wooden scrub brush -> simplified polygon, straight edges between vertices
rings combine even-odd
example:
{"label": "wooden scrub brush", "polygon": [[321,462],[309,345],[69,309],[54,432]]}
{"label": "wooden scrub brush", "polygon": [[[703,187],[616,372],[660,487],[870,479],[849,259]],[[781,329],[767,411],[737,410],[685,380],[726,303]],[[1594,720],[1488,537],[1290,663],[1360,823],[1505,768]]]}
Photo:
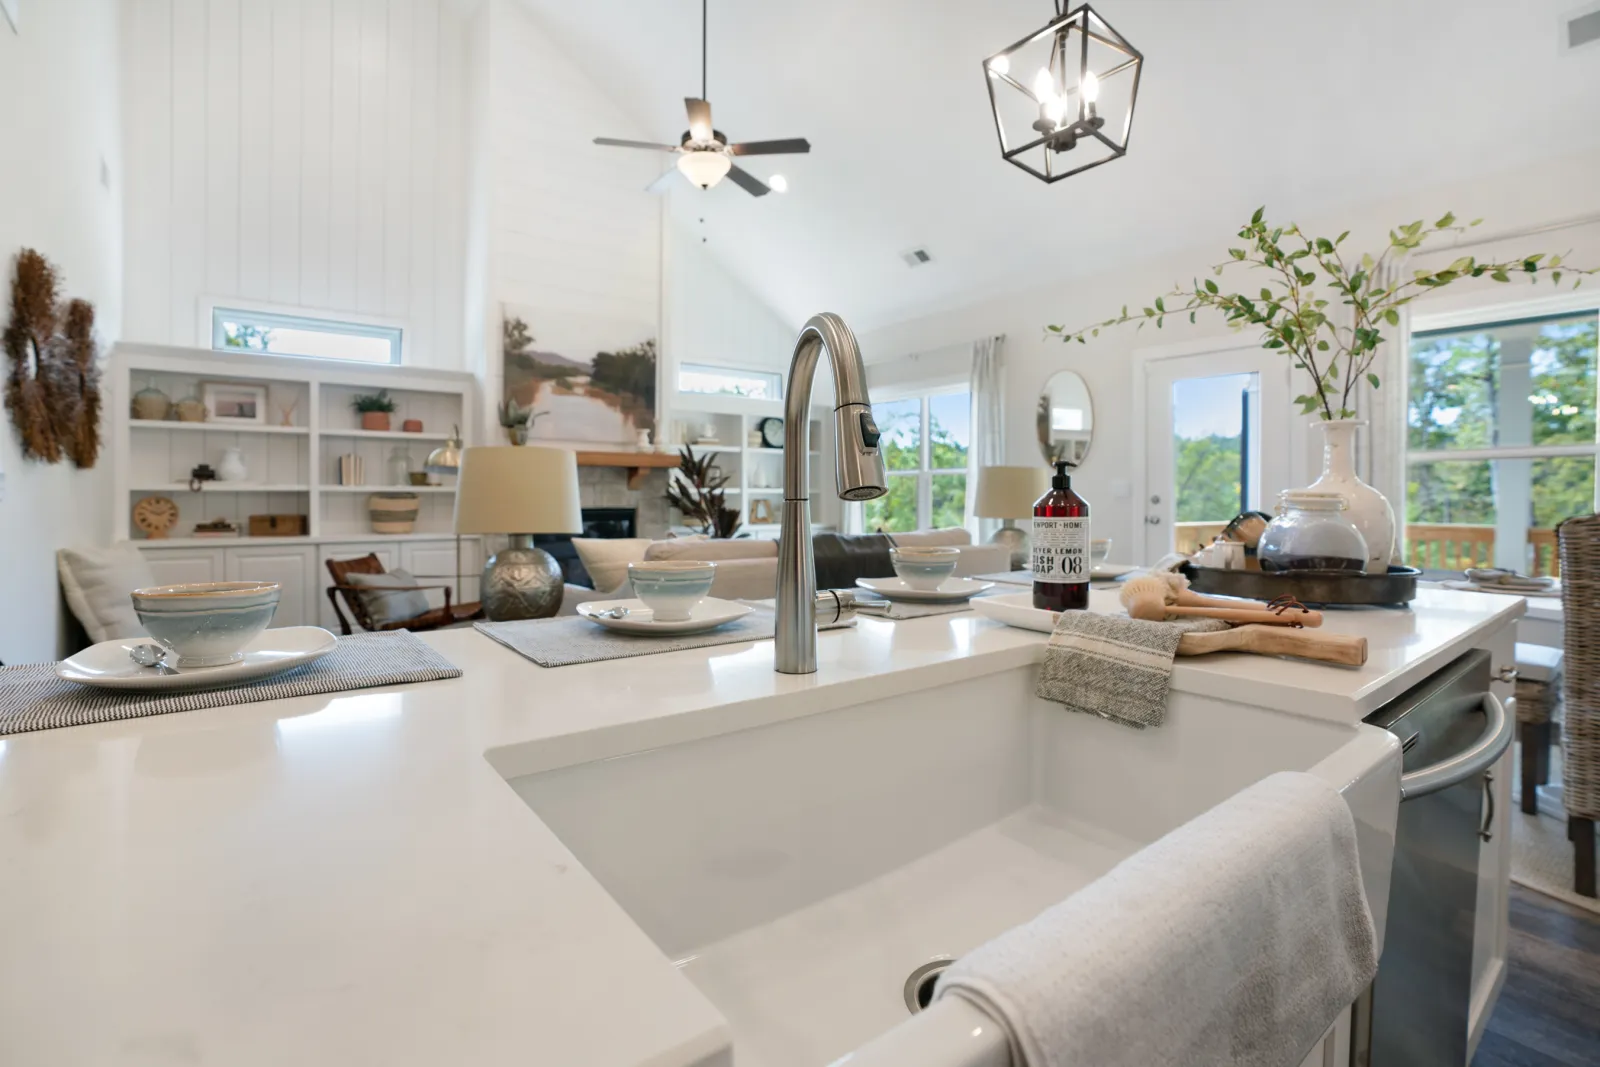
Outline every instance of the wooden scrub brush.
{"label": "wooden scrub brush", "polygon": [[1323,623],[1322,613],[1308,609],[1291,598],[1265,603],[1256,601],[1207,597],[1189,590],[1187,578],[1172,572],[1152,572],[1131,577],[1124,581],[1120,593],[1121,602],[1131,617],[1148,621],[1164,621],[1176,618],[1203,617],[1219,619],[1237,624],[1257,624],[1298,627],[1317,627]]}

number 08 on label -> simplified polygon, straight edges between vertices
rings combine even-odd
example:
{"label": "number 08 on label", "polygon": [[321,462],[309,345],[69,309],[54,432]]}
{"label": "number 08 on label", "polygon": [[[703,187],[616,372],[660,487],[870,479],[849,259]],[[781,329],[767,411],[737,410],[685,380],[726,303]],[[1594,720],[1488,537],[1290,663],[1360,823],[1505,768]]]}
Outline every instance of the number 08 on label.
{"label": "number 08 on label", "polygon": [[1032,536],[1033,607],[1053,611],[1087,609],[1089,601],[1089,504],[1073,491],[1065,462],[1057,462],[1050,490],[1034,504]]}

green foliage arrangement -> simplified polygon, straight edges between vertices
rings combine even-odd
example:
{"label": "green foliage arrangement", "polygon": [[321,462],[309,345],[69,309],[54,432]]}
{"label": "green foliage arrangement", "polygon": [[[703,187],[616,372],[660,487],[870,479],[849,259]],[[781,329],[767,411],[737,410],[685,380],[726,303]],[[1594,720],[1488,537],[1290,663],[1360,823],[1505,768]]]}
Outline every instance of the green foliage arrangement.
{"label": "green foliage arrangement", "polygon": [[351,407],[358,413],[378,412],[387,413],[393,413],[397,407],[396,402],[388,395],[387,390],[380,390],[374,394],[357,394],[351,398]]}
{"label": "green foliage arrangement", "polygon": [[[1353,418],[1355,391],[1363,380],[1376,389],[1381,383],[1371,368],[1383,339],[1382,327],[1400,324],[1400,309],[1420,295],[1466,278],[1488,277],[1503,284],[1520,274],[1536,284],[1543,276],[1558,285],[1564,275],[1574,275],[1573,287],[1596,270],[1562,267],[1562,256],[1540,253],[1509,260],[1484,262],[1466,255],[1437,270],[1414,270],[1409,278],[1390,283],[1391,265],[1439,234],[1463,232],[1482,223],[1482,218],[1461,226],[1450,212],[1430,225],[1419,219],[1390,231],[1388,246],[1376,257],[1367,252],[1348,264],[1341,248],[1350,232],[1333,239],[1305,235],[1297,225],[1275,226],[1265,221],[1264,206],[1236,234],[1246,246],[1229,248],[1229,259],[1212,267],[1217,278],[1236,265],[1269,272],[1269,280],[1255,293],[1227,291],[1211,277],[1180,285],[1143,307],[1072,332],[1057,324],[1046,328],[1063,340],[1085,343],[1104,329],[1132,322],[1162,326],[1167,315],[1184,314],[1194,323],[1200,310],[1218,311],[1236,330],[1251,326],[1261,329],[1264,348],[1284,350],[1311,379],[1315,390],[1294,398],[1305,415],[1317,411],[1323,419]],[[1337,322],[1329,314],[1335,303],[1352,309]]]}

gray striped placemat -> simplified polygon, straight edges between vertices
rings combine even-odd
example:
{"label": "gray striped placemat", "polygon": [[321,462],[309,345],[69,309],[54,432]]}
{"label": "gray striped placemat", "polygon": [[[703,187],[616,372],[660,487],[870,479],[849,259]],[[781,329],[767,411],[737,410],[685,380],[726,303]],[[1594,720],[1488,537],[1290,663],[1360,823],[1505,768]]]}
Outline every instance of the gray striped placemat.
{"label": "gray striped placemat", "polygon": [[609,630],[581,616],[567,616],[548,619],[501,622],[476,622],[476,629],[540,666],[551,667],[596,662],[721,645],[770,639],[774,636],[775,620],[771,611],[759,609],[712,631],[696,634],[669,636],[636,635]]}
{"label": "gray striped placemat", "polygon": [[52,663],[0,668],[0,735],[10,734],[302,696],[459,677],[462,671],[409,631],[341,636],[334,651],[321,659],[281,675],[229,688],[167,694],[118,692],[81,685],[58,678]]}

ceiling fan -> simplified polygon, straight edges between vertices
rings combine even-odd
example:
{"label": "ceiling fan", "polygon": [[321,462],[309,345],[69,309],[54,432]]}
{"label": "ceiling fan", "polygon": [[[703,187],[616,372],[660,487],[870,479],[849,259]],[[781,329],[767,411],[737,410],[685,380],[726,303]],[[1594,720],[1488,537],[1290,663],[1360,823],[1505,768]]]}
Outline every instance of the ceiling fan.
{"label": "ceiling fan", "polygon": [[[685,98],[689,129],[682,134],[679,144],[673,145],[600,137],[594,139],[594,144],[669,152],[677,155],[676,169],[697,186],[708,190],[726,176],[752,196],[764,196],[774,188],[782,192],[786,186],[776,181],[770,186],[735,164],[734,156],[790,154],[808,153],[811,146],[805,138],[797,138],[729,144],[725,135],[713,127],[710,104],[706,98],[706,0],[702,0],[702,92],[700,98]],[[652,191],[663,191],[671,184],[674,172],[669,170],[648,187]]]}

